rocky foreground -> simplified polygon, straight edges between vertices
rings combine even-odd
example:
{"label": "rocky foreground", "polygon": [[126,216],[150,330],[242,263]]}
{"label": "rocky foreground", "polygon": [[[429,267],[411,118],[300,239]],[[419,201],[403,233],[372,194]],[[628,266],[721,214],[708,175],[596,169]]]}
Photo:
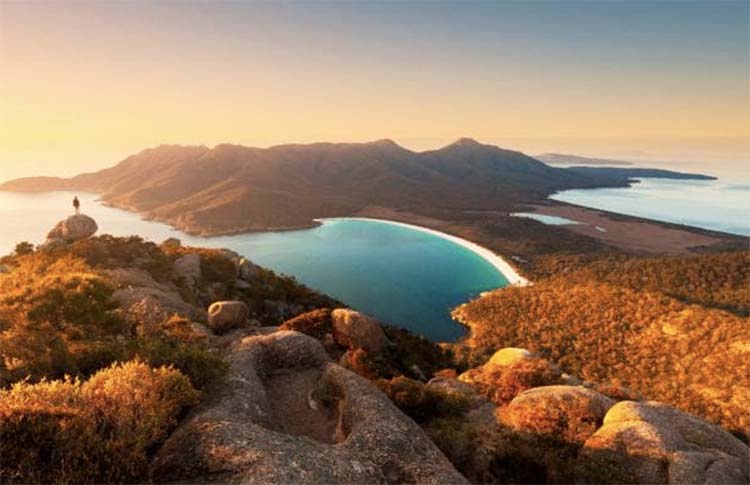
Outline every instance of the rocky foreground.
{"label": "rocky foreground", "polygon": [[[198,342],[226,365],[226,373],[203,384],[201,400],[151,445],[144,457],[145,479],[157,482],[308,483],[690,483],[749,483],[750,450],[744,443],[712,423],[616,386],[581,381],[539,355],[520,348],[498,349],[484,365],[466,369],[450,350],[388,326],[271,273],[232,251],[185,248],[174,238],[157,245],[134,240],[90,236],[97,230],[74,215],[51,232],[53,242],[28,255],[4,258],[5,278],[18,278],[27,258],[84,258],[112,287],[110,312],[128,324],[112,338],[112,343],[151,334],[155,329],[179,330],[182,339]],[[30,481],[7,458],[34,462],[44,457],[5,450],[4,481]],[[0,425],[4,431],[27,429],[10,427],[22,407],[0,410]],[[19,377],[8,367],[3,379],[14,383]]]}

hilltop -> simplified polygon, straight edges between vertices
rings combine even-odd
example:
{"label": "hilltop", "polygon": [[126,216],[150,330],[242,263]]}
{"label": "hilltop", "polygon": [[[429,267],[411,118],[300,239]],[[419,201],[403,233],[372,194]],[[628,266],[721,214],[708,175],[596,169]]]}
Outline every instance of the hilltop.
{"label": "hilltop", "polygon": [[[719,426],[665,404],[646,400],[663,393],[660,387],[641,386],[642,394],[620,384],[628,370],[616,366],[611,373],[592,373],[608,356],[589,353],[585,347],[550,351],[544,332],[528,343],[530,350],[485,341],[467,354],[463,346],[440,346],[405,331],[390,327],[227,250],[188,248],[173,238],[157,244],[133,237],[93,236],[97,223],[81,214],[59,222],[42,248],[20,243],[14,254],[0,258],[0,433],[0,479],[5,483],[157,482],[370,483],[742,483],[748,481],[748,447]],[[654,260],[619,261],[627,270],[614,275],[603,261],[571,279],[573,285],[600,278],[627,298],[641,286],[652,293],[666,287],[670,298],[698,303],[728,314],[746,315],[747,309],[739,274],[718,272],[698,292],[686,293],[676,283],[675,274],[701,275],[711,264],[727,270],[746,263],[730,254],[673,261],[667,276],[652,280],[653,268],[664,263]],[[690,409],[731,428],[742,415],[731,403],[723,409],[733,420],[714,419],[712,407]],[[473,303],[528,291],[550,292],[549,285],[541,281],[531,287],[503,289]],[[693,337],[675,320],[662,322],[671,338]],[[683,386],[687,372],[661,376],[666,388]],[[704,399],[725,399],[723,385],[733,377],[724,373],[720,385]],[[729,322],[714,332],[742,332],[742,326]],[[721,350],[714,349],[708,363],[727,362]],[[731,369],[742,374],[742,360]],[[602,299],[618,293],[607,289]]]}
{"label": "hilltop", "polygon": [[[369,143],[319,143],[304,145],[281,145],[264,149],[225,144],[214,147],[165,145],[145,150],[107,169],[66,179],[38,177],[10,181],[0,185],[0,190],[26,191],[77,190],[97,193],[110,205],[142,213],[147,217],[166,222],[188,233],[213,235],[260,230],[311,227],[316,218],[354,215],[368,207],[378,206],[403,211],[429,211],[509,210],[519,204],[542,200],[555,191],[574,188],[627,186],[633,176],[644,176],[648,171],[632,172],[603,168],[582,170],[551,167],[521,153],[463,138],[441,149],[419,152],[405,149],[391,140],[381,140]],[[658,176],[705,178],[699,175],[662,172]]]}

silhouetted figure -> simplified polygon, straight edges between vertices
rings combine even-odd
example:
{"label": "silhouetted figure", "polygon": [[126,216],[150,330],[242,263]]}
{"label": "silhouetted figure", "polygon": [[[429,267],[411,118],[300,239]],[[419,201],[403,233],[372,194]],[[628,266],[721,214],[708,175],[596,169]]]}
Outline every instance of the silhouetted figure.
{"label": "silhouetted figure", "polygon": [[80,204],[79,200],[76,195],[73,200],[73,204],[75,211],[76,215],[80,213]]}

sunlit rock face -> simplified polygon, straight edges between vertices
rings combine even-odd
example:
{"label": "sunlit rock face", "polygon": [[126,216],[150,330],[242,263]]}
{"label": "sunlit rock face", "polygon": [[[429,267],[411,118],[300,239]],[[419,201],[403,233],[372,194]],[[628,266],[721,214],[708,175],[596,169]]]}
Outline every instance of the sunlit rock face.
{"label": "sunlit rock face", "polygon": [[322,345],[313,338],[294,331],[278,331],[269,335],[253,335],[233,343],[228,356],[230,369],[226,387],[218,392],[219,396],[194,412],[170,437],[157,454],[152,470],[155,480],[206,482],[261,483],[467,483],[415,422],[403,414],[370,382],[330,361]]}
{"label": "sunlit rock face", "polygon": [[61,239],[66,242],[72,242],[90,237],[95,234],[98,229],[98,225],[94,219],[84,214],[75,214],[58,223],[47,235],[47,239]]}

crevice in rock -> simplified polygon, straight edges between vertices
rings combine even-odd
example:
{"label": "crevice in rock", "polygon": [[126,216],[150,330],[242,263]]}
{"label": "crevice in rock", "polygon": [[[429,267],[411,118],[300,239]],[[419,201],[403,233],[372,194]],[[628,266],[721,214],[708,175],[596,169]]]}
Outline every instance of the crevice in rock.
{"label": "crevice in rock", "polygon": [[277,430],[295,436],[303,436],[325,444],[336,444],[344,440],[347,434],[341,424],[341,415],[342,399],[336,393],[326,392],[328,385],[320,386],[323,373],[319,368],[308,368],[306,369],[286,369],[266,375],[264,382],[267,398],[271,409],[273,422]]}

